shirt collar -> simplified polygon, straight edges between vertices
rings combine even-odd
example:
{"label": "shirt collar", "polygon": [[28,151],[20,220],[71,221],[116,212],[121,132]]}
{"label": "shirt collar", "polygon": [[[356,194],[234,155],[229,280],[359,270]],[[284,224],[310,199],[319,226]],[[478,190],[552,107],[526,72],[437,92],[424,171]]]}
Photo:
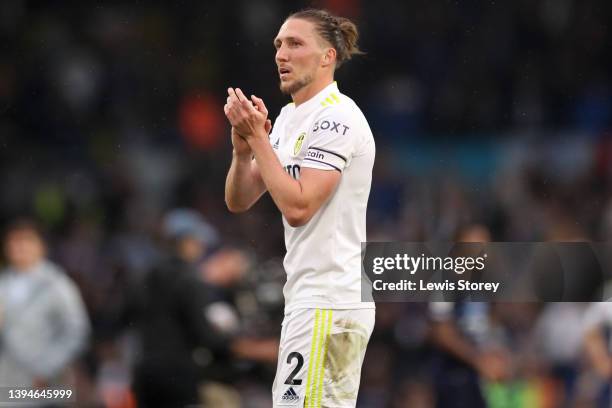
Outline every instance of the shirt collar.
{"label": "shirt collar", "polygon": [[45,268],[47,263],[45,260],[41,260],[28,268],[27,270],[23,271],[18,270],[12,266],[8,268],[6,272],[12,276],[23,277],[32,277],[37,276],[44,273]]}
{"label": "shirt collar", "polygon": [[324,88],[318,93],[305,102],[296,107],[295,111],[300,113],[304,112],[308,112],[313,110],[317,107],[321,106],[321,103],[325,101],[326,98],[330,96],[330,93],[334,92],[338,92],[337,82],[333,81],[332,83],[328,85]]}

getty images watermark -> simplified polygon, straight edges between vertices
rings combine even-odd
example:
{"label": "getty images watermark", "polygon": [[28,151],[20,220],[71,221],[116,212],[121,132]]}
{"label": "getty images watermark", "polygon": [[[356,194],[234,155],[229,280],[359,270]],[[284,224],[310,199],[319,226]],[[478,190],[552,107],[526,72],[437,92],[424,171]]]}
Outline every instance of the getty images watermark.
{"label": "getty images watermark", "polygon": [[379,242],[362,244],[362,300],[399,302],[422,301],[451,301],[458,300],[524,302],[545,301],[605,301],[612,296],[607,289],[612,287],[612,245],[607,243],[469,243],[430,243]]}
{"label": "getty images watermark", "polygon": [[[487,254],[475,257],[463,256],[452,257],[430,256],[421,255],[416,258],[404,253],[397,254],[393,257],[374,257],[372,270],[374,274],[380,275],[387,271],[401,271],[413,275],[420,271],[451,271],[461,276],[467,271],[481,271],[485,269],[485,262],[488,256]],[[387,282],[383,278],[373,280],[373,289],[379,291],[384,290],[433,291],[451,291],[458,290],[462,291],[487,290],[497,291],[501,282],[475,282],[465,279],[459,279],[455,281],[446,280],[442,282],[428,281],[421,279],[416,280],[402,279],[398,282]]]}

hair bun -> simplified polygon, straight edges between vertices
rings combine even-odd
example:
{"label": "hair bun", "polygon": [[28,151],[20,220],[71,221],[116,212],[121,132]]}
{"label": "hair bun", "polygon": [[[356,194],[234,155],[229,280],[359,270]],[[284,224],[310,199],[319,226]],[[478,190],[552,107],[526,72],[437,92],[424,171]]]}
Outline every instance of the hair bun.
{"label": "hair bun", "polygon": [[304,19],[313,22],[319,35],[332,45],[336,50],[337,54],[336,61],[336,69],[346,61],[350,60],[353,55],[359,55],[364,54],[358,47],[357,42],[359,36],[357,26],[350,19],[333,15],[326,10],[316,9],[306,9],[292,14],[287,19],[294,18]]}

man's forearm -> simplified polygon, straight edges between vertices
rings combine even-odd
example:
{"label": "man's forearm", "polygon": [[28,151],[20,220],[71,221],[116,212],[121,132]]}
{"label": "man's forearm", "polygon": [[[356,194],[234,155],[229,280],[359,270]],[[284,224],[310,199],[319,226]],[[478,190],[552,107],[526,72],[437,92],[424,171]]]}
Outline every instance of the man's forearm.
{"label": "man's forearm", "polygon": [[249,140],[249,142],[254,154],[262,178],[274,202],[285,217],[289,219],[301,211],[305,210],[307,203],[303,196],[302,186],[299,181],[292,178],[283,168],[280,162],[276,156],[268,141],[263,138],[254,138]]}
{"label": "man's forearm", "polygon": [[597,373],[605,378],[610,378],[612,375],[612,357],[607,350],[606,342],[599,328],[589,329],[585,334],[584,343],[584,347],[587,357]]}
{"label": "man's forearm", "polygon": [[251,167],[252,160],[250,155],[238,155],[234,151],[230,168],[226,179],[225,192],[225,199],[228,209],[233,212],[240,212],[248,210],[262,193],[259,187],[259,183],[254,176]]}

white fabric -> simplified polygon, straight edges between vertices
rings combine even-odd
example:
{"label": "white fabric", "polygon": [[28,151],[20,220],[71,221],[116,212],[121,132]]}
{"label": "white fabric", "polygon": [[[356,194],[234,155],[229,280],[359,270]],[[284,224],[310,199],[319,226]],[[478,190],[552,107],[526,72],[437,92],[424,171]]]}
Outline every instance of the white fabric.
{"label": "white fabric", "polygon": [[588,330],[600,327],[606,327],[604,326],[612,327],[612,302],[595,302],[590,304],[586,312],[584,320],[585,329]]}
{"label": "white fabric", "polygon": [[375,145],[372,133],[362,112],[352,100],[339,92],[335,81],[311,99],[296,108],[294,104],[285,105],[276,121],[269,139],[284,169],[298,180],[300,169],[305,167],[342,173],[339,185],[327,203],[323,205],[306,225],[292,228],[283,217],[287,253],[284,260],[287,281],[284,290],[286,313],[299,308],[324,308],[347,309],[374,308],[373,302],[361,302],[361,242],[366,241],[366,212],[375,155]]}
{"label": "white fabric", "polygon": [[[584,332],[598,328],[602,329],[607,328],[612,328],[612,304],[611,300],[606,302],[595,302],[590,305],[585,313],[584,324]],[[612,351],[612,335],[608,341],[608,350]]]}
{"label": "white fabric", "polygon": [[375,310],[369,309],[346,310],[300,309],[285,315],[282,326],[277,369],[272,391],[273,397],[273,407],[303,407],[311,405],[307,402],[310,398],[312,406],[321,406],[331,408],[355,408],[360,381],[361,369],[367,345],[374,326]]}

